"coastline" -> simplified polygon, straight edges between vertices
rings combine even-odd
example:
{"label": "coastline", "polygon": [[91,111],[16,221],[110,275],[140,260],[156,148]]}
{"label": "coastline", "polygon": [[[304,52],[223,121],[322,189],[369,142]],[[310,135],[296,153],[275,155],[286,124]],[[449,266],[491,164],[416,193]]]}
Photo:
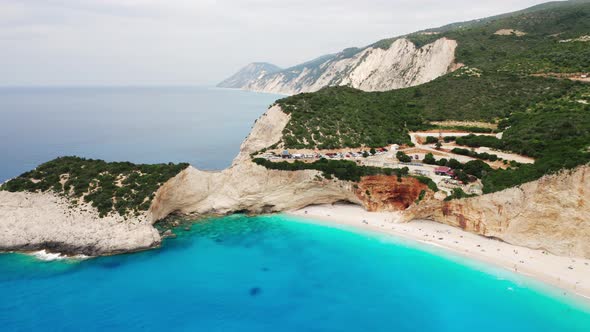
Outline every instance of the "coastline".
{"label": "coastline", "polygon": [[449,252],[479,262],[487,263],[511,272],[520,274],[556,288],[560,290],[560,296],[583,300],[586,304],[590,304],[590,259],[574,258],[554,255],[542,250],[536,250],[518,246],[464,231],[454,227],[427,220],[417,220],[407,223],[400,223],[401,217],[401,212],[368,212],[358,206],[349,204],[311,206],[298,210],[286,212],[285,214],[329,226],[353,228],[409,240],[428,246],[435,252],[439,250]]}

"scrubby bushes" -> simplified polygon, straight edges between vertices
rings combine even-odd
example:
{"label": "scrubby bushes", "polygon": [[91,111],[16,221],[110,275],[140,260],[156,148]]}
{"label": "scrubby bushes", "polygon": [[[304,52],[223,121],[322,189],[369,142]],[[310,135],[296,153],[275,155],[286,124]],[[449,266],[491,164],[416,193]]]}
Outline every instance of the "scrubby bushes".
{"label": "scrubby bushes", "polygon": [[396,158],[401,162],[406,163],[408,163],[412,161],[412,158],[403,152],[402,151],[398,151],[396,154]]}
{"label": "scrubby bushes", "polygon": [[434,144],[439,142],[438,138],[434,136],[427,136],[425,142],[427,144]]}
{"label": "scrubby bushes", "polygon": [[97,208],[101,216],[115,211],[121,215],[125,215],[148,209],[155,192],[162,184],[188,166],[188,164],[166,164],[140,165],[127,162],[114,162],[110,163],[100,160],[87,159],[76,157],[61,157],[41,165],[34,170],[24,173],[16,178],[5,183],[0,189],[15,192],[20,191],[39,192],[52,191],[70,198],[74,201],[81,199]]}
{"label": "scrubby bushes", "polygon": [[460,199],[464,198],[473,197],[477,195],[469,194],[465,193],[461,188],[453,188],[452,191],[451,195],[447,196],[445,199],[445,201],[449,201],[455,199]]}
{"label": "scrubby bushes", "polygon": [[[276,101],[291,118],[283,132],[283,142],[287,148],[331,148],[350,147],[354,148],[362,146],[381,147],[391,144],[410,144],[408,132],[412,131],[439,128],[429,124],[429,121],[457,120],[462,121],[491,121],[508,117],[512,112],[523,110],[543,100],[548,96],[560,96],[567,92],[575,83],[563,80],[556,80],[533,77],[516,78],[511,75],[493,73],[480,77],[446,75],[422,86],[384,92],[365,92],[347,87],[329,87],[313,93],[303,93]],[[491,132],[490,128],[466,127],[466,129],[476,132]]]}
{"label": "scrubby bushes", "polygon": [[426,184],[429,188],[431,190],[434,192],[438,192],[439,189],[438,188],[436,184],[431,178],[423,176],[412,176],[414,177],[420,181],[421,183]]}
{"label": "scrubby bushes", "polygon": [[482,146],[496,149],[500,150],[505,148],[503,141],[493,136],[477,135],[470,134],[470,135],[456,138],[456,144],[471,147],[482,147]]}
{"label": "scrubby bushes", "polygon": [[459,148],[455,148],[451,150],[451,152],[456,154],[468,156],[475,158],[492,161],[496,161],[499,159],[497,155],[493,154],[490,154],[486,152],[480,153],[475,152],[468,149]]}
{"label": "scrubby bushes", "polygon": [[427,153],[425,156],[424,160],[423,158],[423,163],[433,165],[437,164],[436,163],[436,159],[435,159],[433,154],[431,153]]}
{"label": "scrubby bushes", "polygon": [[261,158],[257,158],[252,160],[257,164],[270,169],[291,171],[306,170],[317,170],[322,172],[324,177],[328,179],[335,177],[344,181],[348,181],[359,182],[362,176],[377,175],[396,175],[399,177],[408,176],[409,169],[406,167],[399,169],[383,168],[367,166],[358,166],[355,162],[347,160],[328,160],[324,158],[312,163],[306,163],[299,161],[291,162],[274,162]]}

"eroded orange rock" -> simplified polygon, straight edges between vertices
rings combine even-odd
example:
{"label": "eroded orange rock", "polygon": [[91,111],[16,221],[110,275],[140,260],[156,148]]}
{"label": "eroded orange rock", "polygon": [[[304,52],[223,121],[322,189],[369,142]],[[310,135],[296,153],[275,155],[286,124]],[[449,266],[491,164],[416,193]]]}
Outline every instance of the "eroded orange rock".
{"label": "eroded orange rock", "polygon": [[376,175],[363,177],[357,186],[355,192],[357,196],[368,211],[397,211],[406,209],[417,201],[422,190],[428,193],[428,187],[416,179],[411,177],[405,177],[398,180],[397,176]]}

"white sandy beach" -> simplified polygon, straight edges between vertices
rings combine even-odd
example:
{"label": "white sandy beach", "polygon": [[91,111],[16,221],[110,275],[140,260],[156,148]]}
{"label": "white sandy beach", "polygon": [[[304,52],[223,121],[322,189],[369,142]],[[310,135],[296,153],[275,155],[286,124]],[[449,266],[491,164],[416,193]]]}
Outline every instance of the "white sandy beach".
{"label": "white sandy beach", "polygon": [[431,221],[419,220],[408,223],[398,223],[400,219],[400,214],[393,212],[368,212],[358,206],[352,205],[339,204],[335,205],[326,205],[310,206],[300,210],[289,212],[289,215],[304,217],[338,226],[354,227],[418,241],[432,246],[434,250],[447,250],[457,254],[495,265],[533,278],[561,289],[566,296],[573,295],[581,296],[590,300],[590,260],[586,259],[557,256],[546,252],[513,245],[467,232],[457,228]]}

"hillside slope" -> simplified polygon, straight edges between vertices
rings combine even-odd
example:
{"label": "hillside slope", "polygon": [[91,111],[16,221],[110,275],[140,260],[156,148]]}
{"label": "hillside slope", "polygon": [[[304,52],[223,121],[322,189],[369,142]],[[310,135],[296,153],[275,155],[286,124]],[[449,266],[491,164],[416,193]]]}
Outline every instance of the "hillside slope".
{"label": "hillside slope", "polygon": [[586,165],[570,171],[566,171],[496,193],[467,199],[444,202],[433,200],[425,204],[415,205],[404,212],[405,219],[431,219],[489,237],[498,238],[506,242],[535,249],[548,250],[559,255],[590,257],[590,203],[590,183],[589,178],[590,166]]}
{"label": "hillside slope", "polygon": [[430,81],[455,69],[454,60],[456,41],[442,38],[420,48],[406,39],[399,39],[386,49],[378,47],[368,47],[363,50],[355,49],[349,49],[332,56],[326,56],[304,64],[281,71],[262,75],[239,86],[234,86],[248,90],[287,94],[295,94],[301,92],[313,92],[327,86],[350,86],[368,91],[382,91],[417,85]]}
{"label": "hillside slope", "polygon": [[217,87],[226,88],[241,88],[246,85],[253,81],[257,80],[263,77],[268,74],[272,74],[281,70],[281,68],[269,63],[251,63],[227,79],[217,85]]}
{"label": "hillside slope", "polygon": [[363,48],[350,48],[336,54],[329,55],[283,70],[258,76],[252,80],[231,86],[248,90],[289,94],[317,91],[327,86],[348,86],[365,91],[384,91],[420,85],[453,71],[463,64],[488,73],[500,72],[525,74],[542,73],[578,73],[590,71],[590,43],[583,38],[590,35],[590,0],[551,2],[515,12],[466,22],[455,23],[398,37],[382,40]]}

